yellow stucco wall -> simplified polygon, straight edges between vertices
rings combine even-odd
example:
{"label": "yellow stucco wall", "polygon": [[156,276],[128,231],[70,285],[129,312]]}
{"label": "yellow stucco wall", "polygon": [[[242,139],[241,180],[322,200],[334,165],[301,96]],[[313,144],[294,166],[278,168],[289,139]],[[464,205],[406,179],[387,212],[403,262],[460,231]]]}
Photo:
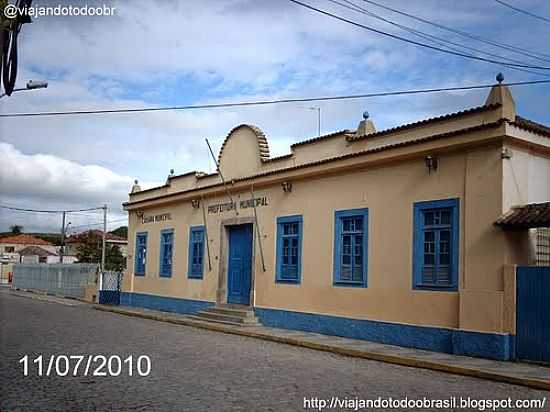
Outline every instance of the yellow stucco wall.
{"label": "yellow stucco wall", "polygon": [[[254,276],[255,306],[415,324],[454,327],[474,330],[499,331],[503,330],[503,267],[505,235],[492,224],[501,213],[502,161],[500,156],[501,146],[495,144],[441,155],[437,172],[428,175],[423,157],[340,174],[294,181],[292,193],[283,193],[279,184],[255,190],[255,197],[268,197],[269,206],[257,208],[267,271],[263,273],[256,238]],[[190,202],[178,202],[159,207],[142,209],[146,215],[170,213],[173,220],[153,223],[141,223],[135,211],[130,212],[129,252],[128,269],[122,290],[159,295],[202,300],[215,301],[218,288],[221,224],[226,219],[236,218],[232,211],[208,215],[212,272],[208,271],[206,261],[204,280],[187,279],[187,264],[189,226],[203,224],[202,209],[192,209]],[[412,275],[413,202],[442,199],[460,198],[460,237],[459,292],[441,292],[412,290]],[[338,209],[369,208],[368,271],[368,288],[335,287],[332,283],[334,212]],[[300,285],[275,284],[276,217],[295,214],[303,215],[302,272]],[[167,228],[175,229],[173,273],[171,278],[159,278],[159,247],[160,231]],[[148,231],[146,277],[132,277],[136,232]],[[205,199],[206,206],[228,201],[224,195]],[[232,193],[236,201],[250,198],[250,192]],[[240,218],[253,216],[253,209],[238,210]]]}

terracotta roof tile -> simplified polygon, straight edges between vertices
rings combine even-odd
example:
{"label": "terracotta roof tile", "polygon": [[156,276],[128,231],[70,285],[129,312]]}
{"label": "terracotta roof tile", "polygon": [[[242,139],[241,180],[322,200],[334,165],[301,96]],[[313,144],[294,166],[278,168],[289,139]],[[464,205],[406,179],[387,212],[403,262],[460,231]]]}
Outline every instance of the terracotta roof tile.
{"label": "terracotta roof tile", "polygon": [[297,142],[291,145],[291,147],[294,147],[311,143],[330,138],[335,137],[342,135],[346,135],[356,133],[352,130],[348,129],[345,129],[338,131],[328,134],[320,136]]}
{"label": "terracotta roof tile", "polygon": [[550,227],[550,202],[543,203],[537,203],[529,204],[512,208],[511,210],[499,218],[495,223],[495,225],[500,226],[504,229],[524,229],[542,227]]}
{"label": "terracotta roof tile", "polygon": [[[66,239],[65,243],[78,243],[82,237],[89,235],[87,234],[92,234],[97,236],[101,236],[103,235],[103,231],[99,230],[91,230],[76,234],[71,236]],[[106,240],[115,241],[122,241],[126,242],[128,240],[127,239],[107,232],[106,236]]]}
{"label": "terracotta roof tile", "polygon": [[21,234],[17,235],[9,236],[0,238],[0,243],[5,244],[23,244],[34,245],[53,246],[53,244],[49,242],[31,235],[25,234]]}
{"label": "terracotta roof tile", "polygon": [[465,110],[439,116],[418,121],[379,131],[371,134],[358,136],[352,136],[348,137],[348,141],[353,141],[380,136],[404,130],[420,126],[423,126],[429,123],[435,123],[440,121],[444,121],[460,117],[471,114],[493,110],[502,106],[499,102],[495,104],[485,105],[472,108]]}
{"label": "terracotta roof tile", "polygon": [[22,256],[38,256],[42,257],[51,256],[57,256],[56,254],[46,250],[38,246],[28,246],[23,249],[18,251],[17,253]]}
{"label": "terracotta roof tile", "polygon": [[548,137],[550,137],[550,127],[527,119],[520,116],[516,116],[515,121],[509,123],[523,129],[529,131]]}

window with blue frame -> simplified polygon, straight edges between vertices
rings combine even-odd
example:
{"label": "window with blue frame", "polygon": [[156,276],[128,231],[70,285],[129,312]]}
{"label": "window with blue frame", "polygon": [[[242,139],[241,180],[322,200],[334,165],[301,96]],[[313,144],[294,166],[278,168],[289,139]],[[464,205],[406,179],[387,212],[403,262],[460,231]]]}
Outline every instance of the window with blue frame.
{"label": "window with blue frame", "polygon": [[205,233],[204,226],[196,226],[194,227],[190,227],[189,238],[189,246],[188,269],[188,277],[191,278],[202,279],[203,275],[204,251],[204,243]]}
{"label": "window with blue frame", "polygon": [[333,280],[335,285],[367,287],[367,281],[368,229],[368,209],[355,209],[335,212],[335,222],[334,257]]}
{"label": "window with blue frame", "polygon": [[161,231],[160,246],[160,264],[159,275],[162,277],[171,277],[172,273],[172,261],[173,249],[174,233],[173,229],[166,229]]}
{"label": "window with blue frame", "polygon": [[276,281],[283,283],[300,283],[301,275],[301,259],[302,253],[301,249],[302,239],[302,224],[303,220],[301,215],[278,217],[277,222]]}
{"label": "window with blue frame", "polygon": [[136,248],[135,257],[134,274],[137,276],[144,276],[145,274],[146,261],[147,247],[147,232],[136,233]]}
{"label": "window with blue frame", "polygon": [[415,289],[442,290],[457,290],[458,278],[459,232],[459,199],[448,199],[434,201],[418,202],[414,204],[414,219],[413,284]]}

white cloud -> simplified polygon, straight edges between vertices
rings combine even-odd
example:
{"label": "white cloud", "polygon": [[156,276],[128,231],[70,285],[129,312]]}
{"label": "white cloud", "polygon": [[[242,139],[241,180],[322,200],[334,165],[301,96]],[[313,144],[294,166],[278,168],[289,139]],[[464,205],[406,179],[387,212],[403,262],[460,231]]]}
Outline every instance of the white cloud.
{"label": "white cloud", "polygon": [[[84,165],[55,156],[39,154],[29,155],[23,153],[10,144],[0,142],[0,186],[2,190],[1,204],[10,206],[30,209],[49,210],[92,208],[108,204],[110,219],[123,219],[125,215],[121,209],[133,182],[130,176],[119,175],[104,167],[93,165]],[[0,230],[6,230],[11,224],[21,224],[29,230],[45,227],[51,229],[52,224],[58,225],[55,216],[23,213],[2,209],[0,213]],[[91,212],[87,215],[75,214],[72,218],[73,226],[89,224]],[[99,211],[94,218],[93,223],[100,222]],[[143,183],[143,187],[150,187],[155,184]]]}

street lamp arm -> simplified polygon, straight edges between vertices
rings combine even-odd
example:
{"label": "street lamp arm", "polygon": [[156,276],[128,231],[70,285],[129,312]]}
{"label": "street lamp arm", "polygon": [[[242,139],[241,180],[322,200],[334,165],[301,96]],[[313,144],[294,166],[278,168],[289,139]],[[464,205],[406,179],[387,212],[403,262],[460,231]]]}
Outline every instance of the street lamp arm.
{"label": "street lamp arm", "polygon": [[[36,89],[47,88],[48,86],[48,82],[44,81],[33,81],[31,80],[27,82],[26,87],[22,88],[13,89],[12,92],[35,90]],[[6,93],[2,93],[1,95],[0,93],[0,99],[6,96],[7,95]]]}

